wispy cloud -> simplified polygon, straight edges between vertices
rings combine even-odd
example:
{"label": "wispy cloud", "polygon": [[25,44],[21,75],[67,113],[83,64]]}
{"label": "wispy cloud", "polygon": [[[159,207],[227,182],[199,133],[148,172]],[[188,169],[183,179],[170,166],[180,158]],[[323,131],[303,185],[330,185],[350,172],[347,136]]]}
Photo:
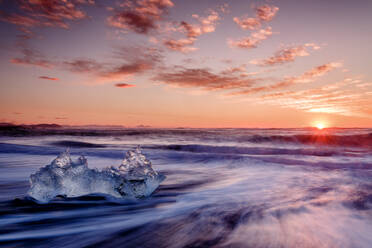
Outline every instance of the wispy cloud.
{"label": "wispy cloud", "polygon": [[257,18],[263,21],[270,21],[274,18],[277,13],[279,9],[279,8],[275,6],[265,5],[267,4],[260,6],[256,8],[256,12]]}
{"label": "wispy cloud", "polygon": [[272,20],[275,16],[279,9],[278,7],[269,5],[264,5],[257,7],[255,10],[256,16],[254,17],[242,16],[244,17],[234,17],[233,20],[239,27],[245,30],[256,30],[260,28],[262,26],[263,22],[268,22]]}
{"label": "wispy cloud", "polygon": [[127,88],[134,87],[136,86],[132,84],[122,83],[118,83],[114,85],[116,86],[114,87],[123,88]]}
{"label": "wispy cloud", "polygon": [[[69,22],[83,19],[87,18],[87,14],[80,8],[81,5],[88,4],[93,5],[95,1],[91,0],[73,0],[53,1],[31,0],[22,0],[20,1],[16,1],[18,9],[19,10],[15,9],[14,12],[7,13],[3,12],[0,12],[0,20],[8,22],[16,25],[23,28],[25,31],[33,27],[39,26],[69,28]],[[2,4],[0,1],[0,5]],[[19,12],[23,14],[17,13]]]}
{"label": "wispy cloud", "polygon": [[104,66],[104,64],[102,64],[94,60],[90,59],[73,59],[75,60],[68,61],[64,61],[63,63],[65,67],[69,70],[73,72],[82,73],[90,73],[100,71]]}
{"label": "wispy cloud", "polygon": [[299,76],[295,77],[286,77],[285,79],[274,84],[257,87],[252,88],[231,93],[229,94],[232,95],[245,95],[264,92],[281,89],[284,88],[300,83],[305,83],[312,82],[318,77],[320,77],[333,70],[334,69],[342,66],[342,63],[338,62],[333,62],[325,64],[315,67]]}
{"label": "wispy cloud", "polygon": [[38,77],[41,79],[53,81],[58,81],[59,79],[54,77],[42,76]]}
{"label": "wispy cloud", "polygon": [[261,21],[259,19],[255,18],[248,18],[250,17],[244,18],[234,17],[233,19],[235,23],[239,25],[242,29],[249,30],[255,30],[261,27]]}
{"label": "wispy cloud", "polygon": [[162,55],[160,50],[153,48],[139,46],[137,47],[121,47],[120,49],[116,49],[113,56],[116,62],[100,62],[90,59],[77,59],[63,62],[64,68],[75,73],[84,73],[95,77],[99,82],[113,82],[126,79],[126,77],[144,73],[145,72],[154,69],[162,60]]}
{"label": "wispy cloud", "polygon": [[263,24],[272,20],[276,15],[279,9],[278,7],[266,4],[255,8],[256,17],[249,17],[245,16],[241,17],[234,17],[233,19],[236,24],[241,28],[245,30],[250,30],[253,32],[248,36],[237,40],[233,39],[228,39],[228,43],[230,47],[235,47],[247,49],[254,48],[263,41],[270,37],[273,33],[271,27],[269,26],[261,28]]}
{"label": "wispy cloud", "polygon": [[266,59],[258,60],[251,60],[250,63],[253,64],[261,66],[273,66],[295,61],[296,57],[300,57],[309,56],[310,54],[310,50],[317,50],[321,47],[313,43],[307,43],[307,44],[296,46],[288,47],[281,49],[274,54],[273,56]]}
{"label": "wispy cloud", "polygon": [[69,118],[65,117],[55,117],[56,120],[67,120]]}
{"label": "wispy cloud", "polygon": [[261,42],[265,40],[273,34],[271,26],[266,28],[253,33],[248,37],[243,38],[239,40],[231,40],[233,39],[228,40],[228,44],[231,46],[229,47],[245,48],[245,49],[250,48],[256,48]]}
{"label": "wispy cloud", "polygon": [[194,38],[187,38],[183,39],[173,39],[165,40],[163,44],[165,45],[165,47],[169,49],[174,51],[178,51],[184,53],[193,52],[191,51],[196,51],[197,49],[196,47],[192,47],[196,39]]}
{"label": "wispy cloud", "polygon": [[116,11],[113,15],[108,17],[107,20],[108,25],[118,28],[126,30],[130,30],[142,34],[148,34],[150,31],[158,29],[157,22],[161,20],[165,14],[167,14],[168,9],[174,6],[174,3],[170,0],[137,0],[133,1],[126,1],[120,5],[121,9]]}
{"label": "wispy cloud", "polygon": [[30,65],[42,67],[47,68],[51,68],[54,66],[54,62],[53,62],[48,59],[38,51],[30,48],[25,47],[21,49],[22,57],[13,58],[9,61],[14,64],[25,65]]}
{"label": "wispy cloud", "polygon": [[221,18],[219,13],[211,8],[206,16],[200,16],[196,14],[193,14],[192,17],[197,20],[197,24],[192,24],[185,21],[180,22],[179,26],[176,27],[175,30],[184,33],[186,37],[181,39],[168,38],[164,40],[164,44],[168,49],[185,53],[197,50],[198,48],[192,47],[199,36],[203,34],[214,32],[218,23]]}
{"label": "wispy cloud", "polygon": [[365,117],[370,115],[372,108],[365,106],[370,106],[372,102],[370,99],[371,92],[366,91],[366,92],[355,91],[355,87],[348,87],[350,86],[346,79],[340,82],[316,88],[302,90],[281,92],[266,94],[261,97],[261,101],[278,106],[296,109],[308,112],[312,112],[334,114],[350,116],[356,116]]}
{"label": "wispy cloud", "polygon": [[154,80],[165,84],[179,87],[194,88],[198,88],[211,91],[218,90],[227,90],[242,89],[251,87],[255,82],[255,80],[250,78],[242,77],[233,73],[227,73],[226,71],[223,73],[213,73],[210,69],[204,68],[186,68],[181,66],[177,66],[159,74],[153,78]]}

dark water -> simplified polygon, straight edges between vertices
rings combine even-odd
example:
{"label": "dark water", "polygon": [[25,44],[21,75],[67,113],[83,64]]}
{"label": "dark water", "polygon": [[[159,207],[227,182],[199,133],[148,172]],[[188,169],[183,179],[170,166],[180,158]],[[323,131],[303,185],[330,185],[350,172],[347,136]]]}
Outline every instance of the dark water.
{"label": "dark water", "polygon": [[[7,136],[0,137],[0,247],[7,247],[276,247],[372,247],[372,129],[339,129],[318,131],[310,129],[243,129],[203,130],[189,129],[67,130],[24,132],[13,137]],[[100,168],[120,164],[124,151],[142,144],[144,154],[152,161],[154,168],[168,177],[150,198],[133,201],[112,198],[102,195],[92,195],[69,199],[57,198],[48,204],[38,204],[27,197],[29,175],[52,160],[68,146],[74,156],[86,154],[90,168]]]}

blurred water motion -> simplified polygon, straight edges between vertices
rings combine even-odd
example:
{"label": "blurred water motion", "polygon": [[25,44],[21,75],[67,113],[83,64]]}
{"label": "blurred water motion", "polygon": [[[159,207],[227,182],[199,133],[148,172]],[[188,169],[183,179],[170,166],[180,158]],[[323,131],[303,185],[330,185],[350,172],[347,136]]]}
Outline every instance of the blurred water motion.
{"label": "blurred water motion", "polygon": [[[331,130],[320,134],[313,130],[299,129],[246,130],[242,129],[207,130],[146,130],[101,131],[88,136],[81,133],[36,134],[16,137],[4,136],[0,138],[0,247],[7,247],[276,247],[372,247],[372,130],[364,129]],[[29,175],[48,163],[69,145],[73,156],[86,154],[90,167],[99,168],[119,164],[125,151],[138,144],[142,145],[143,151],[152,162],[155,169],[168,177],[151,197],[135,201],[115,198],[96,194],[74,198],[57,197],[50,204],[38,204],[27,197]]]}

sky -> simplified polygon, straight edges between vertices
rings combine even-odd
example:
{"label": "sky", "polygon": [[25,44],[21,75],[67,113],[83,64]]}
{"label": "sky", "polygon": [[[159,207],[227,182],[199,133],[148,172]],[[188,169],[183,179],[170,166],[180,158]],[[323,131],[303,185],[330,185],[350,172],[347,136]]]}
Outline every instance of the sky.
{"label": "sky", "polygon": [[304,127],[320,125],[343,127],[372,127],[372,73],[371,68],[372,46],[372,0],[317,0],[309,1],[287,0],[256,1],[242,0],[20,0],[0,0],[0,122],[10,122],[18,124],[55,123],[65,125],[121,125],[131,127],[142,125],[157,127],[264,128]]}

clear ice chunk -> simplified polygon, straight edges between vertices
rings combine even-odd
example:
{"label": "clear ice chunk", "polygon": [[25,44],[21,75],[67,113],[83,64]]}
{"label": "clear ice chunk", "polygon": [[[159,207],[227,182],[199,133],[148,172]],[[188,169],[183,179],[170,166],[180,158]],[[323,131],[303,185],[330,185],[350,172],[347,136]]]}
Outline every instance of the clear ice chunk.
{"label": "clear ice chunk", "polygon": [[158,173],[152,168],[151,163],[142,153],[138,146],[137,149],[128,151],[122,163],[119,167],[112,166],[101,171],[88,168],[87,160],[83,155],[74,161],[71,158],[68,150],[62,153],[49,164],[30,176],[30,182],[31,186],[27,194],[40,202],[48,202],[58,195],[69,197],[75,197],[95,193],[107,194],[119,198],[139,198],[146,197],[152,194],[153,192],[166,177]]}

